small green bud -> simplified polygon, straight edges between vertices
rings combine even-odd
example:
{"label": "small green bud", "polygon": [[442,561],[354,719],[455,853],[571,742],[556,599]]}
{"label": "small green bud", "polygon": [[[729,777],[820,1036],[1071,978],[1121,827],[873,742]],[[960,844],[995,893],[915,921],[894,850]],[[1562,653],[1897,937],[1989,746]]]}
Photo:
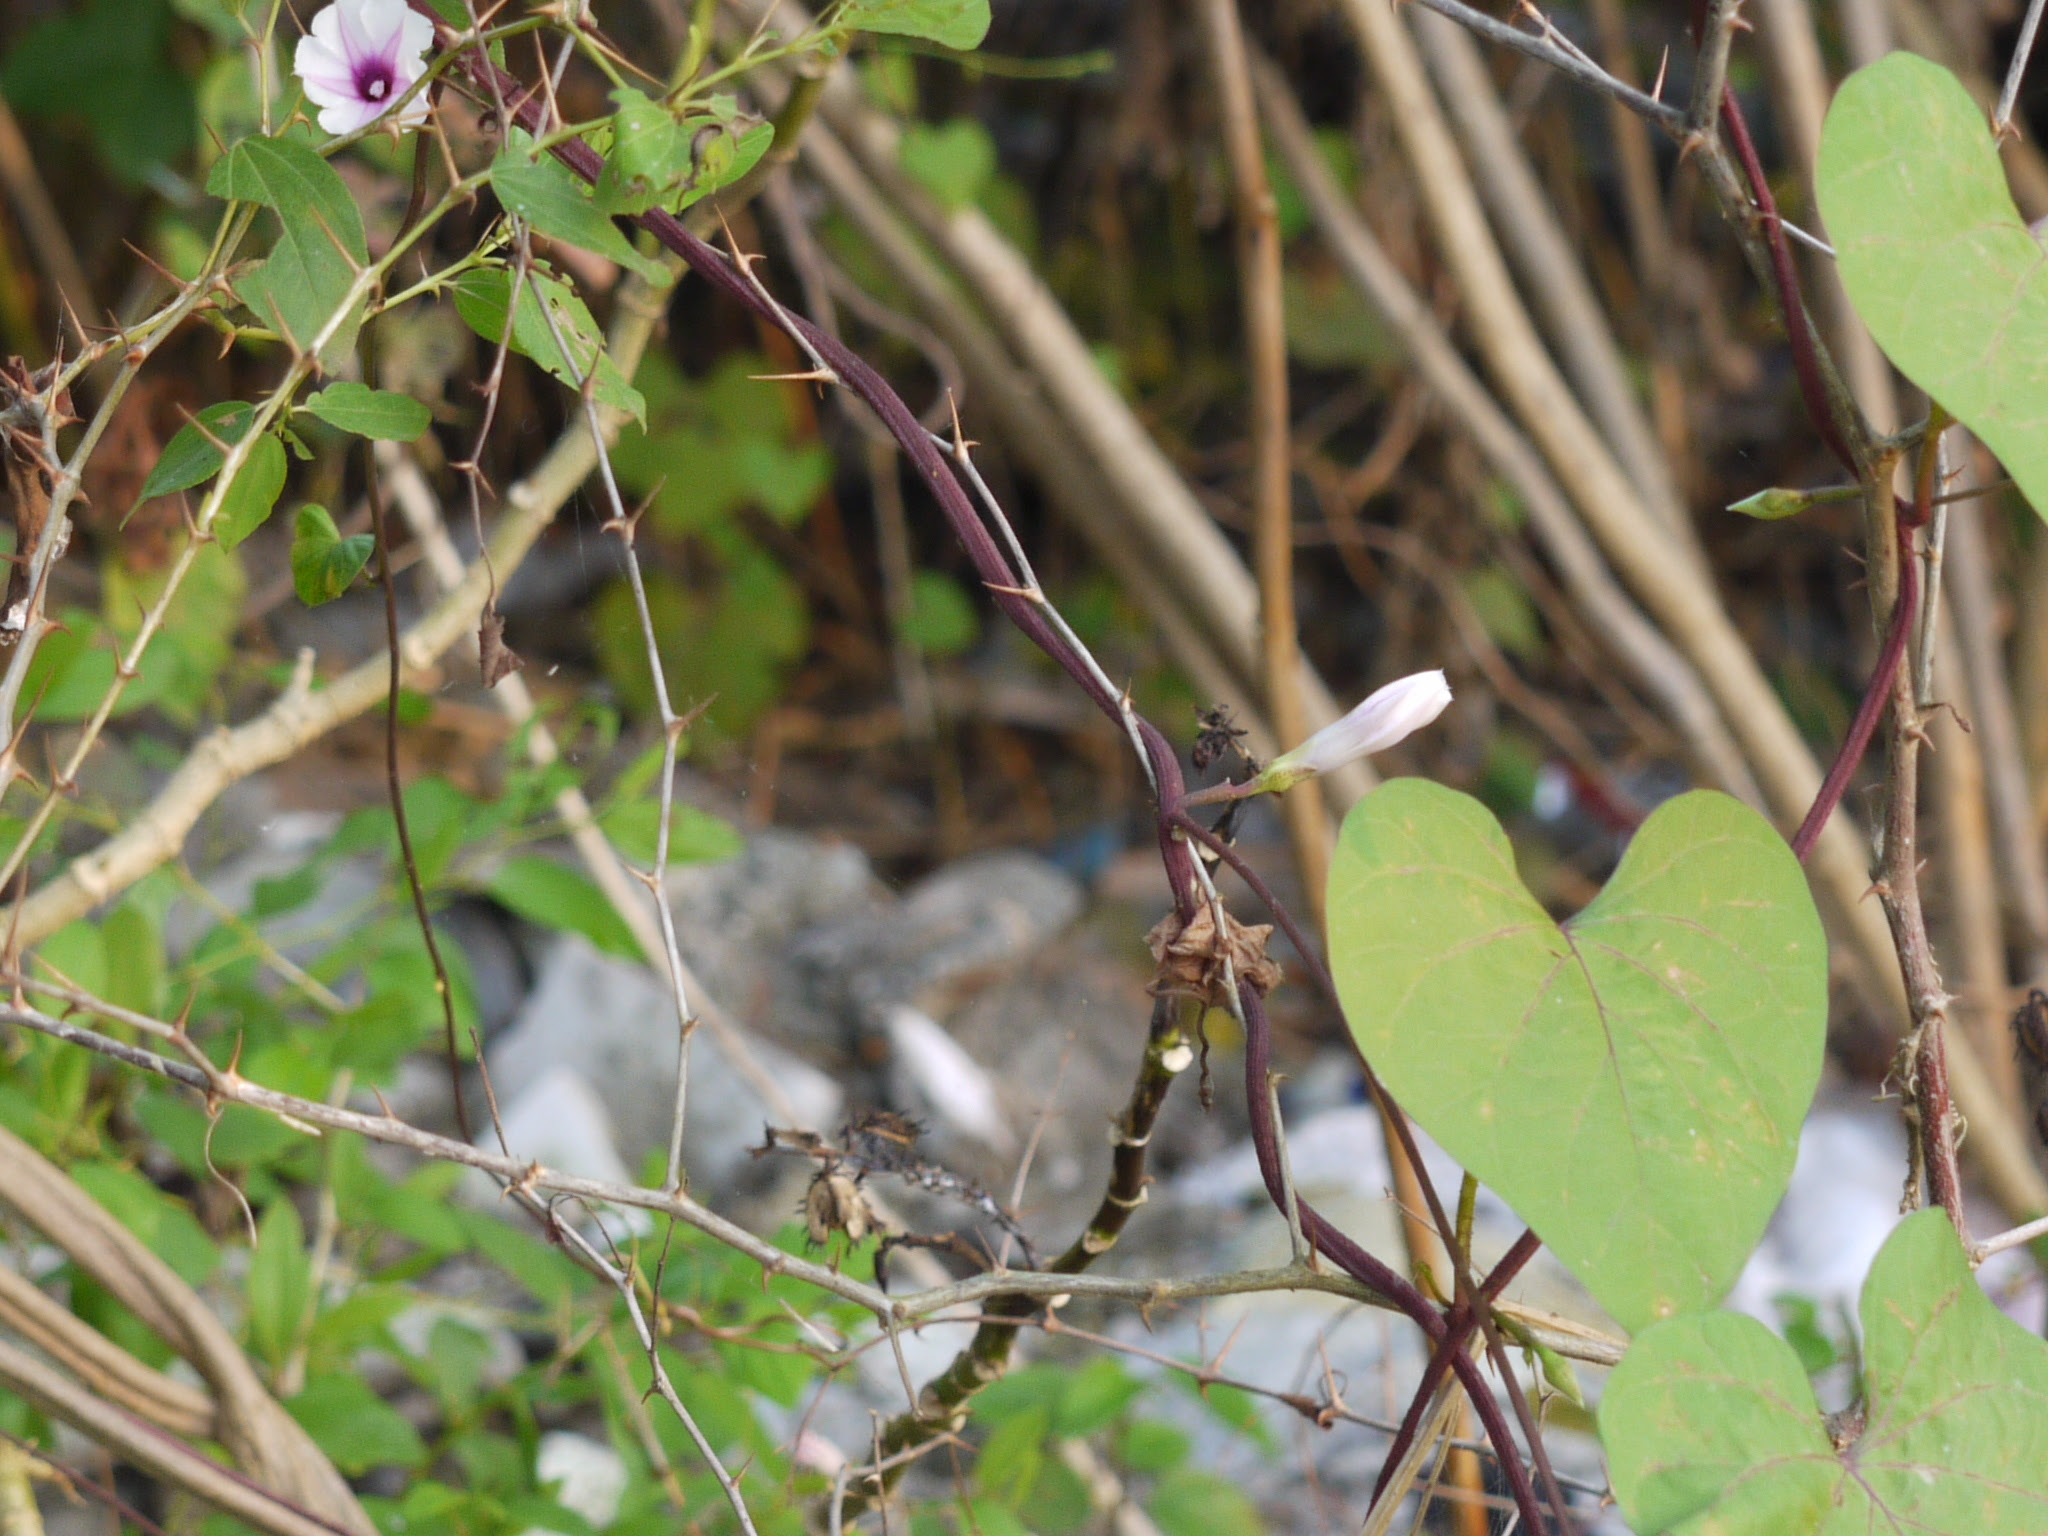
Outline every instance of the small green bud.
{"label": "small green bud", "polygon": [[1774,521],[1795,516],[1814,504],[1815,498],[1808,493],[1776,487],[1760,491],[1749,497],[1730,504],[1728,510],[1761,520]]}

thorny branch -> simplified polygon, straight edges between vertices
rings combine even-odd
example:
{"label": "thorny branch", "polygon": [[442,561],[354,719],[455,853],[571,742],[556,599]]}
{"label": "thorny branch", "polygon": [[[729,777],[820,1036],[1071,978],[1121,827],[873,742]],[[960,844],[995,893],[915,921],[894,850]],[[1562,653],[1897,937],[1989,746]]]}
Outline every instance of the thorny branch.
{"label": "thorny branch", "polygon": [[[1889,670],[1879,674],[1890,696],[1891,710],[1886,769],[1886,805],[1878,891],[1897,946],[1911,1014],[1911,1028],[1900,1048],[1898,1074],[1904,1112],[1913,1140],[1913,1168],[1907,1195],[1916,1205],[1923,1197],[1946,1211],[1966,1249],[1970,1245],[1957,1157],[1958,1116],[1952,1106],[1944,1042],[1949,996],[1942,984],[1922,908],[1919,883],[1918,778],[1919,748],[1925,737],[1911,668],[1895,657]],[[1899,517],[1900,573],[1894,628],[1909,627],[1920,600],[1920,564],[1911,545],[1915,534],[1931,521],[1945,417],[1937,406],[1922,445],[1912,515]]]}
{"label": "thorny branch", "polygon": [[[895,1297],[819,1263],[790,1254],[691,1199],[687,1194],[583,1178],[417,1128],[388,1113],[373,1114],[273,1090],[226,1070],[152,1052],[27,1006],[3,1006],[0,1021],[44,1034],[184,1087],[218,1102],[251,1108],[305,1131],[340,1131],[489,1174],[504,1183],[542,1195],[570,1196],[592,1207],[615,1206],[675,1217],[754,1261],[768,1274],[789,1276],[866,1310],[887,1326],[906,1326],[988,1298],[1025,1294],[1051,1303],[1068,1296],[1127,1301],[1148,1309],[1214,1296],[1296,1289],[1322,1292],[1385,1308],[1385,1297],[1345,1276],[1296,1267],[1171,1279],[1135,1279],[1052,1272],[995,1272]],[[1618,1362],[1623,1343],[1526,1307],[1504,1303],[1502,1310],[1559,1354],[1600,1364]],[[185,1030],[49,979],[0,974],[0,982],[34,987],[36,992],[172,1042]]]}

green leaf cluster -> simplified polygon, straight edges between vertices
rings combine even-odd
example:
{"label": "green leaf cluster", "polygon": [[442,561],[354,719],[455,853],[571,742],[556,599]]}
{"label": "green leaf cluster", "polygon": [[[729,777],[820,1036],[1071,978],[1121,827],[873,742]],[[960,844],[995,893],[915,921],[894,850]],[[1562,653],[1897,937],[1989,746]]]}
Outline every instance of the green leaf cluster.
{"label": "green leaf cluster", "polygon": [[[0,1120],[70,1167],[82,1187],[190,1283],[231,1289],[244,1349],[317,1444],[352,1478],[382,1469],[407,1476],[397,1497],[370,1502],[389,1525],[443,1533],[589,1530],[535,1475],[540,1426],[596,1417],[627,1462],[630,1478],[616,1531],[654,1533],[715,1518],[723,1497],[678,1425],[660,1427],[662,1464],[651,1463],[642,1435],[645,1362],[618,1296],[575,1268],[533,1228],[457,1198],[462,1169],[438,1164],[393,1176],[353,1137],[322,1137],[232,1105],[213,1115],[183,1089],[105,1067],[91,1054],[38,1035],[0,1060]],[[111,911],[60,930],[31,959],[121,1006],[160,1015],[190,1000],[195,1045],[219,1065],[313,1100],[390,1083],[404,1055],[435,1041],[441,1025],[431,975],[397,870],[389,813],[352,816],[300,863],[256,882],[238,911],[186,901],[187,881],[168,869],[135,886]],[[764,1530],[800,1529],[797,1511],[821,1490],[814,1476],[793,1479],[760,1405],[786,1410],[815,1388],[819,1365],[797,1349],[812,1315],[848,1330],[862,1316],[786,1279],[763,1288],[757,1265],[696,1234],[679,1234],[662,1272],[668,1293],[723,1329],[717,1340],[678,1336],[665,1352],[679,1383],[720,1448],[750,1458],[764,1486],[749,1493]],[[581,776],[569,763],[536,769],[511,742],[503,794],[486,802],[431,778],[411,786],[407,802],[434,905],[466,892],[498,897],[538,923],[628,945],[617,919],[577,871],[523,850],[554,827],[550,808],[558,791]],[[87,1275],[57,1276],[76,1314],[149,1364],[168,1366],[170,1349]],[[606,792],[587,785],[606,823],[644,830],[659,752],[637,756]],[[455,1307],[418,1282],[457,1255],[497,1272],[492,1309]],[[681,816],[672,857],[721,856],[738,846],[732,829],[700,811]],[[432,1411],[400,1413],[362,1373],[365,1350],[402,1369]],[[331,888],[341,863],[381,854],[385,879],[372,897],[341,900]],[[562,727],[604,757],[616,745],[618,721],[596,713]],[[534,1364],[505,1358],[503,1327],[547,1346]],[[204,1196],[228,1180],[255,1210],[255,1241],[246,1242],[238,1203]],[[465,1024],[475,1013],[460,949],[445,946]],[[156,1151],[145,1174],[131,1156],[139,1132]],[[314,999],[296,975],[340,995],[342,1008]],[[163,935],[173,913],[182,935],[173,957]],[[324,1205],[333,1227],[316,1240],[314,1216]]]}
{"label": "green leaf cluster", "polygon": [[1826,946],[1800,869],[1774,829],[1732,798],[1700,791],[1664,803],[1642,824],[1598,898],[1561,925],[1521,885],[1506,835],[1480,804],[1429,782],[1399,779],[1368,795],[1347,817],[1331,872],[1329,918],[1335,976],[1358,1044],[1405,1108],[1463,1164],[1502,1195],[1636,1339],[1609,1383],[1598,1412],[1616,1494],[1636,1531],[1689,1536],[1827,1536],[1879,1528],[2012,1534],[2048,1529],[2048,1348],[2004,1319],[1980,1289],[1945,1214],[1926,1210],[1900,1226],[1874,1264],[1861,1300],[1863,1425],[1831,1424],[1820,1412],[1807,1372],[1836,1358],[1810,1321],[1797,1337],[1813,1360],[1751,1318],[1714,1312],[1789,1181],[1800,1125],[1817,1080],[1826,1015]]}
{"label": "green leaf cluster", "polygon": [[635,89],[622,86],[613,93],[617,109],[612,121],[605,166],[593,192],[595,208],[609,214],[639,214],[658,207],[674,213],[739,180],[759,162],[774,139],[772,124],[745,116],[731,96],[717,96],[680,114]]}

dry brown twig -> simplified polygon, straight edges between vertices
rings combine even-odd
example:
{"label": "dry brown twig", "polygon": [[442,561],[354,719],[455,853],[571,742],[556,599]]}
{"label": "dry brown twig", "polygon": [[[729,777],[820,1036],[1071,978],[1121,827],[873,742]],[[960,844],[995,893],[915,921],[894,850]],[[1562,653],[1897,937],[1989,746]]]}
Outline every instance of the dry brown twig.
{"label": "dry brown twig", "polygon": [[[170,1267],[25,1141],[0,1128],[0,1201],[57,1245],[199,1372],[211,1391],[211,1425],[249,1480],[226,1478],[183,1442],[134,1414],[122,1401],[159,1404],[169,1414],[190,1414],[197,1406],[179,1393],[162,1391],[136,1368],[73,1342],[71,1359],[92,1365],[92,1376],[111,1389],[105,1398],[13,1349],[0,1362],[0,1374],[15,1388],[96,1436],[113,1427],[117,1443],[146,1466],[198,1490],[210,1501],[280,1533],[278,1500],[363,1536],[374,1536],[374,1528],[335,1469],[257,1379],[254,1369],[212,1310]],[[36,1333],[54,1342],[66,1336],[49,1322],[47,1310],[15,1302],[23,1321],[40,1320]],[[45,1376],[55,1375],[63,1390],[55,1390]]]}

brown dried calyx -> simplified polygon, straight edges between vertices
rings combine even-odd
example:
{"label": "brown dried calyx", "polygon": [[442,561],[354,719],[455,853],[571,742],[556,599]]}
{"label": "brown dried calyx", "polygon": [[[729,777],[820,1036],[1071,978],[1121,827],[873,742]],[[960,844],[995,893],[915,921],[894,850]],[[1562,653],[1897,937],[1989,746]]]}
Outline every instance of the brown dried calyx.
{"label": "brown dried calyx", "polygon": [[1199,1000],[1207,1007],[1229,1008],[1228,974],[1262,994],[1269,992],[1285,977],[1282,967],[1267,954],[1273,925],[1245,925],[1224,912],[1224,934],[1217,934],[1214,903],[1199,906],[1193,918],[1184,924],[1176,913],[1170,913],[1148,933],[1146,942],[1159,966],[1148,990],[1154,995],[1188,996]]}
{"label": "brown dried calyx", "polygon": [[843,1233],[854,1244],[861,1242],[876,1225],[874,1212],[857,1178],[836,1166],[826,1165],[815,1175],[806,1193],[804,1211],[809,1241],[815,1246],[823,1247],[834,1233]]}

